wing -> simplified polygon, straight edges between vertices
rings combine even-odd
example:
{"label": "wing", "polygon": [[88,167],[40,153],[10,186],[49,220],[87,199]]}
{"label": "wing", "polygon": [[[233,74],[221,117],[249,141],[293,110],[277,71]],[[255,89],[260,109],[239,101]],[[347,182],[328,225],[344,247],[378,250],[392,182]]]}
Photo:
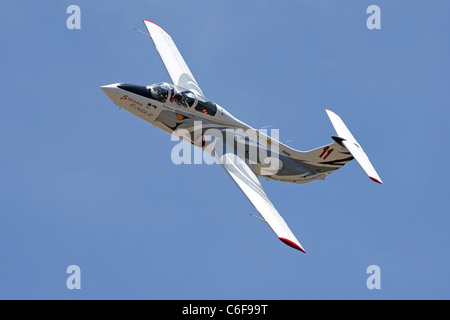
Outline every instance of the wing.
{"label": "wing", "polygon": [[156,24],[148,20],[144,20],[145,25],[164,64],[173,83],[187,89],[195,91],[198,95],[205,96],[198,85],[187,65],[169,34]]}
{"label": "wing", "polygon": [[232,153],[226,153],[219,158],[220,163],[250,201],[282,242],[291,247],[304,252],[305,251],[285,222],[268,198],[263,189],[258,178],[242,158]]}

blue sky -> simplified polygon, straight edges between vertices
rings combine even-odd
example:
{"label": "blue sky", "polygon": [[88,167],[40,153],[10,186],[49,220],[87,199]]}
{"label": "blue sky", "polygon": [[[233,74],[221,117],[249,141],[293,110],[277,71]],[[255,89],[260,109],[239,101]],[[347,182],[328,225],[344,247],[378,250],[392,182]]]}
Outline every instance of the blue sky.
{"label": "blue sky", "polygon": [[[450,279],[448,169],[449,100],[450,5],[442,1],[170,1],[48,1],[44,2],[3,0],[0,5],[1,84],[0,133],[0,299],[449,299]],[[204,93],[238,118],[256,128],[271,125],[280,130],[281,141],[294,140],[290,145],[303,151],[329,143],[335,132],[325,112],[326,107],[339,114],[365,149],[385,184],[379,185],[369,180],[354,160],[322,181],[297,186],[264,180],[265,191],[307,251],[305,255],[282,244],[265,224],[248,216],[257,212],[219,165],[173,165],[169,154],[174,145],[169,135],[115,106],[100,89],[100,85],[118,82],[146,84],[170,80],[151,41],[132,29],[145,29],[142,19],[155,21],[171,34]],[[81,30],[68,30],[66,7],[74,4],[81,8]],[[381,30],[368,30],[366,7],[374,4],[381,8]],[[81,270],[81,290],[69,290],[66,285],[68,265],[78,265]],[[366,268],[375,264],[381,269],[381,289],[368,290]]]}

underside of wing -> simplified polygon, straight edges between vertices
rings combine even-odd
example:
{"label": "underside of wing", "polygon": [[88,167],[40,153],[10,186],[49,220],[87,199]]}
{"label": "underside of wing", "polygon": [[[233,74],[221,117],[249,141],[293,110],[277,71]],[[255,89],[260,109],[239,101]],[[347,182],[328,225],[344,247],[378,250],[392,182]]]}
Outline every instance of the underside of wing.
{"label": "underside of wing", "polygon": [[158,25],[148,20],[144,20],[145,25],[166,68],[171,79],[174,84],[193,91],[202,96],[205,96],[197,83],[170,35]]}
{"label": "underside of wing", "polygon": [[305,251],[284,220],[267,197],[261,185],[259,180],[244,160],[238,156],[232,153],[226,153],[218,158],[220,163],[235,182],[261,215],[282,242],[291,247],[304,252]]}

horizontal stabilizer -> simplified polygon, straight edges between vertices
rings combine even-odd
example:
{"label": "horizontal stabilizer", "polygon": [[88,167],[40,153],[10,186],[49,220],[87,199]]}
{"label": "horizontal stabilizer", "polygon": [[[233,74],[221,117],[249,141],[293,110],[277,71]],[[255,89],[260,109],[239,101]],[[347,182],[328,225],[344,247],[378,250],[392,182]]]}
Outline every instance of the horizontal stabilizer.
{"label": "horizontal stabilizer", "polygon": [[381,179],[364,151],[342,120],[337,114],[327,108],[326,111],[337,133],[339,139],[334,139],[340,141],[344,147],[348,149],[348,150],[357,161],[362,168],[372,180],[376,182],[381,184],[383,183]]}

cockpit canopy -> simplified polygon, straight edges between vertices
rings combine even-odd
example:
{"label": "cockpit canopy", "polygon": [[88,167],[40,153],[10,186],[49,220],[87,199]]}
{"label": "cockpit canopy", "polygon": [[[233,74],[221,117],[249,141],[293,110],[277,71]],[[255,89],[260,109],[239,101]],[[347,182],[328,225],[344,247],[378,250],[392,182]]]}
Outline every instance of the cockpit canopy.
{"label": "cockpit canopy", "polygon": [[217,113],[217,105],[214,103],[196,95],[194,92],[179,87],[172,84],[164,83],[159,83],[147,87],[153,99],[157,100],[163,103],[173,103],[186,108],[190,108],[194,107],[195,110],[213,116]]}
{"label": "cockpit canopy", "polygon": [[139,95],[164,103],[169,103],[184,107],[185,108],[194,108],[194,110],[213,116],[217,113],[217,105],[211,101],[207,100],[200,96],[199,96],[192,91],[184,89],[175,85],[166,83],[157,83],[148,87],[124,83],[117,86],[120,88]]}
{"label": "cockpit canopy", "polygon": [[195,94],[189,90],[185,90],[173,85],[166,83],[160,83],[149,86],[148,89],[153,97],[153,99],[157,100],[164,103],[169,102],[176,103],[184,107],[189,108],[195,104],[196,98]]}

